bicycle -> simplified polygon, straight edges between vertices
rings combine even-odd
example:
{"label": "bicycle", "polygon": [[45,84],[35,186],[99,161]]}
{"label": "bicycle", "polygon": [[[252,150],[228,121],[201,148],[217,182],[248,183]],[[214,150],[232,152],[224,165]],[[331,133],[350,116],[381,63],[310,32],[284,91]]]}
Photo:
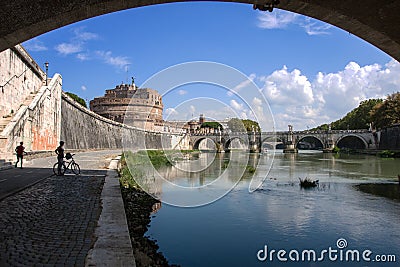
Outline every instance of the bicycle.
{"label": "bicycle", "polygon": [[[80,173],[80,167],[75,161],[73,158],[73,157],[75,154],[66,153],[65,159],[69,160],[71,161],[63,161],[63,163],[61,167],[60,174],[58,171],[58,162],[54,164],[53,169],[53,173],[56,175],[64,175],[67,170],[70,169],[75,175],[79,175]],[[67,165],[65,164],[68,163]]]}

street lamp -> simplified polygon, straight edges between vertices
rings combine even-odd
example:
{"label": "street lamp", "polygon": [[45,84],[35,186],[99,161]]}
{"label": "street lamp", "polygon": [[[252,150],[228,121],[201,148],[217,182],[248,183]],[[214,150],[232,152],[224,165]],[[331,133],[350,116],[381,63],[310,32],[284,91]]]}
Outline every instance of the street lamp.
{"label": "street lamp", "polygon": [[46,74],[46,87],[48,84],[48,68],[49,64],[46,60],[45,64]]}

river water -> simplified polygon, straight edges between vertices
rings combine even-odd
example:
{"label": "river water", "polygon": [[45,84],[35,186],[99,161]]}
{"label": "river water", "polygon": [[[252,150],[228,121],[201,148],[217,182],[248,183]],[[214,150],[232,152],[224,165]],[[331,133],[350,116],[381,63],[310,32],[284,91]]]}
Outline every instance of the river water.
{"label": "river water", "polygon": [[[234,188],[220,199],[209,204],[193,208],[184,208],[163,204],[153,216],[147,235],[158,242],[161,251],[170,262],[185,266],[377,266],[400,266],[400,214],[399,187],[396,183],[397,175],[400,171],[400,160],[358,155],[335,155],[316,152],[301,152],[297,154],[285,154],[277,150],[270,173],[259,189],[251,194],[248,189],[251,175],[247,175],[236,184],[235,179],[225,181],[225,186]],[[220,175],[226,161],[231,155],[227,154],[214,159],[212,164],[207,168],[207,175],[190,177],[172,167],[158,171],[168,177],[161,186],[160,193],[162,199],[170,199],[176,192],[168,186],[168,179],[182,185],[202,185],[213,179],[211,174]],[[273,155],[267,153],[262,155],[250,155],[250,165],[258,161],[258,168],[269,167]],[[298,177],[303,178],[319,179],[320,183],[318,188],[305,189],[299,188]],[[352,257],[348,250],[358,251],[359,261]],[[395,255],[397,262],[376,262],[380,259],[394,260],[391,255]],[[272,250],[283,250],[278,258],[277,252],[271,254]],[[207,152],[199,156],[207,161]],[[316,257],[311,254],[304,250],[315,251]]]}

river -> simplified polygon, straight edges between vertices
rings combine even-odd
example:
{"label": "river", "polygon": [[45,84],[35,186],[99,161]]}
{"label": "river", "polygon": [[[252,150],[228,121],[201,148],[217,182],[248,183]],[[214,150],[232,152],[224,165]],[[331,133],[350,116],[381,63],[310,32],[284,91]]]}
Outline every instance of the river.
{"label": "river", "polygon": [[[147,235],[151,238],[157,240],[160,250],[170,262],[185,266],[373,266],[400,266],[400,212],[399,189],[397,182],[397,175],[400,171],[400,159],[388,159],[371,156],[357,155],[334,155],[317,152],[301,151],[297,154],[286,154],[279,150],[274,154],[250,155],[250,164],[258,163],[260,169],[269,167],[272,158],[274,158],[270,173],[259,189],[252,193],[248,190],[251,175],[247,175],[238,182],[234,179],[227,179],[223,185],[234,188],[223,197],[206,205],[190,208],[177,207],[163,203],[160,209],[153,215]],[[215,157],[207,170],[207,175],[189,176],[173,167],[164,168],[158,171],[167,178],[162,184],[159,193],[162,199],[171,199],[176,193],[168,184],[170,180],[181,185],[201,186],[215,179],[211,174],[220,175],[228,158],[233,153]],[[319,187],[308,189],[301,189],[298,182],[299,178],[319,179]],[[393,254],[397,262],[376,262],[383,259],[393,261]],[[208,153],[204,153],[199,156],[207,162]]]}

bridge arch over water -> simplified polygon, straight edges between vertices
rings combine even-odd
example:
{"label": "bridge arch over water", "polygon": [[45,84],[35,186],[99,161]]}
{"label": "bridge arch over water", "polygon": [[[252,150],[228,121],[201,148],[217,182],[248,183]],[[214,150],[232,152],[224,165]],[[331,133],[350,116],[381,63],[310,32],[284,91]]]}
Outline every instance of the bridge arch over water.
{"label": "bridge arch over water", "polygon": [[224,150],[226,151],[230,151],[232,142],[236,140],[238,140],[240,143],[245,145],[248,146],[248,141],[247,141],[240,137],[236,136],[232,137],[226,140],[225,144],[224,145]]}
{"label": "bridge arch over water", "polygon": [[[309,140],[316,140],[318,144],[319,145],[315,148],[319,148],[320,147],[321,149],[324,148],[324,139],[323,141],[320,137],[312,135],[306,135],[297,139],[295,145],[296,148],[301,148],[299,147],[301,142],[308,139]],[[312,149],[311,147],[310,149]]]}
{"label": "bridge arch over water", "polygon": [[203,142],[211,141],[214,145],[216,150],[217,146],[217,145],[216,141],[211,138],[207,137],[209,136],[204,136],[202,137],[201,137],[197,139],[193,142],[193,149],[195,150],[199,150],[200,148],[200,144]]}
{"label": "bridge arch over water", "polygon": [[[145,6],[165,3],[184,2],[183,0],[133,0],[129,1],[123,0],[88,0],[84,1],[78,0],[38,1],[15,0],[3,2],[0,11],[0,51],[4,50],[39,35],[70,24],[101,15],[123,10]],[[320,0],[280,0],[278,8],[294,12],[318,19],[338,27],[360,37],[368,42],[381,49],[396,59],[400,61],[400,18],[400,1],[386,0],[366,0],[362,1]],[[233,2],[262,5],[273,1],[271,0],[262,1],[258,0],[219,0],[223,2]]]}
{"label": "bridge arch over water", "polygon": [[359,149],[365,149],[369,147],[368,144],[368,142],[362,137],[358,135],[350,134],[349,135],[345,135],[339,138],[336,142],[336,146],[340,148]]}
{"label": "bridge arch over water", "polygon": [[267,146],[266,147],[269,149],[276,149],[279,144],[280,144],[283,146],[285,142],[285,139],[281,136],[277,135],[275,136],[270,136],[263,138],[261,138],[261,143],[260,141],[261,147]]}

